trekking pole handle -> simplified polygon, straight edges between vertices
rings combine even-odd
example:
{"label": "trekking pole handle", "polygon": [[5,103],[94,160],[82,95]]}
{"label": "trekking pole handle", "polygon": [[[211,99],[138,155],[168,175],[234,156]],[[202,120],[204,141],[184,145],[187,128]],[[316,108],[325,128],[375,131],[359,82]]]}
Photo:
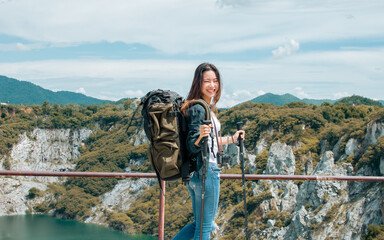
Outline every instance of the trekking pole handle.
{"label": "trekking pole handle", "polygon": [[[238,145],[240,146],[242,143],[243,142],[243,138],[241,137],[242,133],[240,133],[238,137]],[[241,122],[237,122],[236,124],[237,126],[237,130],[239,130],[237,131],[242,130],[242,125],[243,123]]]}
{"label": "trekking pole handle", "polygon": [[[205,137],[203,138],[204,140],[203,155],[207,158],[208,158],[207,153],[208,155],[208,137]],[[204,120],[203,123],[205,125],[209,125],[211,124],[211,120]]]}
{"label": "trekking pole handle", "polygon": [[[238,137],[238,145],[240,148],[240,157],[241,163],[243,166],[244,160],[244,144],[243,139],[241,135],[243,134],[241,132]],[[237,130],[240,131],[241,129],[241,127],[243,123],[241,122],[237,122]]]}
{"label": "trekking pole handle", "polygon": [[238,122],[236,124],[237,126],[237,130],[241,130],[242,124],[244,123],[240,122]]}
{"label": "trekking pole handle", "polygon": [[[212,123],[211,120],[203,120],[203,124],[206,125],[210,125]],[[210,135],[212,138],[212,132],[213,134],[212,130],[213,130],[211,126],[211,131]]]}
{"label": "trekking pole handle", "polygon": [[[241,132],[238,137],[238,145],[240,148],[240,154],[243,160],[244,151],[243,140],[243,139],[241,135],[243,134]],[[244,123],[240,122],[235,123],[237,124],[237,129],[238,131],[241,130],[242,124]]]}
{"label": "trekking pole handle", "polygon": [[211,120],[203,120],[203,123],[206,125],[210,125],[211,124]]}

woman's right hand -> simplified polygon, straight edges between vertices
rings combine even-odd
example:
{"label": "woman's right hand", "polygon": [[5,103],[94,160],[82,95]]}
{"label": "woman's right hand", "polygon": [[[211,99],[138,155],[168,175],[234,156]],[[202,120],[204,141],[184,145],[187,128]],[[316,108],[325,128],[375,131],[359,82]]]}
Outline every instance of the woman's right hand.
{"label": "woman's right hand", "polygon": [[200,135],[199,136],[195,143],[194,143],[195,145],[200,147],[199,144],[201,140],[205,137],[208,137],[211,131],[211,127],[213,126],[204,124],[202,125],[200,125],[199,132]]}
{"label": "woman's right hand", "polygon": [[204,125],[200,125],[199,134],[200,132],[200,138],[206,137],[209,136],[209,135],[211,131],[212,126],[210,125],[202,124]]}

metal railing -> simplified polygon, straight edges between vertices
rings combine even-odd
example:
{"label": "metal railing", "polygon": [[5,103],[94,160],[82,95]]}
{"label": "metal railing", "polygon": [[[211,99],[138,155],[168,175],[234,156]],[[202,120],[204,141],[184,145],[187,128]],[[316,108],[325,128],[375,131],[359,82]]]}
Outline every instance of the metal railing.
{"label": "metal railing", "polygon": [[[38,171],[22,171],[0,170],[0,176],[30,176],[53,177],[87,177],[96,178],[94,177],[103,178],[157,178],[155,173],[137,173],[103,172],[60,172]],[[384,177],[374,176],[342,176],[320,175],[261,175],[245,174],[245,180],[292,180],[315,181],[351,181],[374,182],[384,182]],[[165,207],[165,195],[160,191],[159,198],[160,198],[159,205],[159,221],[158,240],[164,240],[164,229]],[[242,174],[221,174],[220,179],[242,179]],[[165,193],[165,182],[161,182],[164,193]]]}

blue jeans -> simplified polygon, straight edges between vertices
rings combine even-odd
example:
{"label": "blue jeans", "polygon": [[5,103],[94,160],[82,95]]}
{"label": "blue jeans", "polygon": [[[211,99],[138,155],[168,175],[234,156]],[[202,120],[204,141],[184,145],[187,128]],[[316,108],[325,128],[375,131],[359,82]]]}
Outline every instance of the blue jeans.
{"label": "blue jeans", "polygon": [[[210,236],[210,232],[215,230],[217,226],[214,221],[216,211],[218,206],[220,187],[220,174],[219,176],[220,168],[214,163],[209,163],[207,170],[205,185],[204,215],[203,218],[203,229],[202,240],[209,240]],[[198,240],[200,236],[200,222],[202,190],[202,171],[200,171],[198,175],[195,171],[190,181],[187,185],[191,198],[194,217],[194,221],[183,228],[172,240],[187,240],[191,239]]]}

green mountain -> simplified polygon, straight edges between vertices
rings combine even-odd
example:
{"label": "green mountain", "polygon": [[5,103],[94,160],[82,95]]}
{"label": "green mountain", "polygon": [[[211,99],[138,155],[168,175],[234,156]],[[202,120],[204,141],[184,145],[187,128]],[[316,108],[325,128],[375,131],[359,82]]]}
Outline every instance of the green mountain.
{"label": "green mountain", "polygon": [[354,95],[352,96],[343,98],[337,101],[336,104],[343,103],[347,105],[348,106],[363,105],[375,106],[382,107],[384,106],[382,102],[383,101],[377,101],[364,97],[356,95]]}
{"label": "green mountain", "polygon": [[307,104],[321,105],[323,102],[327,102],[332,103],[332,104],[336,102],[338,100],[324,99],[312,99],[304,98],[306,99],[302,99],[301,101]]}
{"label": "green mountain", "polygon": [[281,106],[286,104],[288,103],[301,101],[302,100],[290,94],[278,95],[270,93],[266,93],[266,94],[259,96],[251,100],[251,102],[258,103],[270,103],[272,104]]}
{"label": "green mountain", "polygon": [[20,81],[15,79],[0,75],[0,101],[4,103],[4,102],[8,102],[11,104],[41,104],[46,101],[49,101],[50,103],[63,104],[100,104],[105,103],[109,101],[92,98],[80,93],[76,93],[67,91],[62,91],[54,92],[50,90],[45,89],[39,86],[29,82],[25,81]]}
{"label": "green mountain", "polygon": [[355,105],[359,105],[363,104],[366,105],[370,105],[382,107],[384,106],[384,100],[380,100],[376,101],[371,99],[355,95],[337,100],[325,99],[310,99],[306,98],[302,99],[296,97],[290,94],[279,95],[268,93],[257,97],[251,100],[251,102],[258,103],[268,103],[276,105],[282,106],[288,103],[297,102],[301,101],[302,102],[308,104],[320,105],[325,102],[328,102],[332,104],[343,103],[349,106]]}

